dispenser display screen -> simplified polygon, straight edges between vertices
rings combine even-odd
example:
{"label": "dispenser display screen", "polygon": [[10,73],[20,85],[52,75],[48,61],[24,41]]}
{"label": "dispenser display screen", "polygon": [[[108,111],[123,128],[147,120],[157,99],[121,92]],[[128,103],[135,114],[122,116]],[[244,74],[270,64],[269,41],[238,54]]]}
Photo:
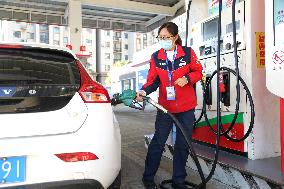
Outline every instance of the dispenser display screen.
{"label": "dispenser display screen", "polygon": [[[229,23],[231,24],[227,24],[226,27],[226,33],[232,33],[233,31],[233,23]],[[236,23],[236,30],[239,30],[240,28],[240,20],[237,20]]]}
{"label": "dispenser display screen", "polygon": [[218,17],[216,17],[213,19],[203,23],[202,27],[203,29],[202,28],[203,34],[203,41],[210,40],[208,39],[216,38],[218,34]]}

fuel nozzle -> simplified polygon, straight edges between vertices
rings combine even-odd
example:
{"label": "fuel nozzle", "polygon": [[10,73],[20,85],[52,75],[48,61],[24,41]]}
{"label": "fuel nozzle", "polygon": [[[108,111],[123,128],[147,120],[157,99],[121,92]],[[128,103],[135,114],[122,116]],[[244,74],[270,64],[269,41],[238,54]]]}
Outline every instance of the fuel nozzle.
{"label": "fuel nozzle", "polygon": [[136,92],[134,90],[128,89],[126,90],[124,90],[121,94],[119,98],[126,106],[130,106],[133,102],[133,101],[136,97]]}
{"label": "fuel nozzle", "polygon": [[125,90],[120,94],[118,93],[114,94],[112,99],[111,100],[111,105],[115,105],[114,106],[122,103],[126,106],[136,109],[143,110],[145,109],[146,102],[144,98],[143,99],[143,105],[141,105],[136,101],[135,100],[136,96],[136,92],[134,90],[128,89],[126,90]]}
{"label": "fuel nozzle", "polygon": [[111,101],[111,105],[114,106],[118,105],[119,104],[123,103],[120,98],[120,94],[119,93],[115,93],[112,98]]}

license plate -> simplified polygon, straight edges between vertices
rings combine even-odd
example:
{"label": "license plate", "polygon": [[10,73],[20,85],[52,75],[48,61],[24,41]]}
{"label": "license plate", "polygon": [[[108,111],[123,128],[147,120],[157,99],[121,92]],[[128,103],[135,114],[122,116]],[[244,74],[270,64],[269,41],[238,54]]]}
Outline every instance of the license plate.
{"label": "license plate", "polygon": [[24,156],[20,156],[22,157],[10,157],[0,158],[0,181],[2,184],[6,183],[23,182],[25,181],[26,167],[26,157]]}

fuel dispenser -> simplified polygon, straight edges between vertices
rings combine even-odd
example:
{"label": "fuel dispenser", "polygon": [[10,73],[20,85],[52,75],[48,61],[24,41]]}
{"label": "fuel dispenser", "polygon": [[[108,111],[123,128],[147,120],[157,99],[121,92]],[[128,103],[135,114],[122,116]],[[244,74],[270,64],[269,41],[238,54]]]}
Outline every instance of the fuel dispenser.
{"label": "fuel dispenser", "polygon": [[[222,120],[224,124],[224,128],[228,127],[233,117],[236,105],[236,78],[226,70],[222,70],[218,79],[216,76],[212,78],[211,82],[207,82],[210,78],[216,69],[217,53],[217,36],[218,16],[213,15],[191,26],[191,31],[193,31],[190,36],[190,46],[195,50],[204,69],[204,73],[205,83],[207,83],[207,87],[205,89],[205,101],[209,120],[215,126],[214,119],[216,116],[216,96],[217,80],[219,81],[222,106],[221,105],[222,113]],[[226,67],[235,70],[235,66],[233,52],[233,36],[232,13],[232,9],[226,9],[222,11],[221,38],[220,44],[221,54],[221,67]],[[246,73],[244,72],[245,66],[243,58],[246,51],[244,34],[245,22],[245,1],[236,4],[236,33],[238,57],[240,73],[241,78],[245,78]],[[209,128],[204,118],[198,123],[197,123],[194,135],[194,140],[209,144],[214,144],[215,138]],[[243,97],[240,102],[239,115],[236,124],[237,124],[228,134],[239,139],[245,132],[243,115],[246,108],[244,101],[245,97]],[[234,143],[221,136],[221,147],[222,147],[234,152],[244,154],[247,152],[244,142]],[[202,89],[201,85],[197,84],[198,108],[197,115],[200,110],[201,111],[203,102]],[[240,94],[245,95],[244,90],[241,88]]]}
{"label": "fuel dispenser", "polygon": [[[221,97],[221,110],[223,128],[227,129],[232,123],[236,110],[239,112],[233,128],[227,134],[233,138],[242,138],[251,126],[251,114],[249,100],[246,88],[250,91],[255,107],[254,128],[251,135],[245,141],[236,143],[222,136],[220,142],[220,146],[223,150],[242,155],[252,160],[280,156],[280,145],[279,138],[275,137],[278,133],[278,128],[277,117],[279,117],[275,104],[277,107],[277,102],[275,98],[265,87],[265,68],[260,66],[256,54],[259,53],[257,50],[265,47],[263,34],[264,30],[264,3],[254,0],[251,1],[240,1],[236,4],[235,11],[236,42],[237,50],[238,70],[241,80],[239,81],[240,89],[239,107],[236,100],[238,96],[236,88],[238,82],[236,78],[237,73],[231,74],[236,71],[233,43],[233,33],[232,12],[232,8],[223,9],[221,15],[222,20],[221,25],[221,34],[220,43],[221,55],[220,59],[221,67],[226,67],[220,71],[219,79],[216,75],[217,53],[216,51],[218,43],[217,37],[218,15],[213,15],[192,24],[189,29],[191,32],[189,35],[190,46],[194,49],[204,69],[204,80],[206,80],[205,97],[206,110],[209,122],[216,129],[216,117],[217,109],[216,105],[217,85],[217,80],[219,81]],[[196,141],[209,146],[215,143],[216,139],[204,117],[196,125],[193,137]],[[196,117],[202,113],[203,101],[203,94],[202,85],[196,84],[196,90],[198,101],[198,105],[196,113]]]}

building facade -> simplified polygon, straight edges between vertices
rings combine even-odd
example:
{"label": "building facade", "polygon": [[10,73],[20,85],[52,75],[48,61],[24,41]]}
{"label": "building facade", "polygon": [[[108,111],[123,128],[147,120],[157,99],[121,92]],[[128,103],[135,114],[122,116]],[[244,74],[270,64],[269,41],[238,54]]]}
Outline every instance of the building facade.
{"label": "building facade", "polygon": [[[70,29],[68,26],[64,26],[41,24],[21,22],[4,20],[0,20],[0,42],[20,42],[37,43],[48,44],[56,46],[62,46],[72,48],[72,44],[70,44]],[[101,51],[101,65],[103,73],[108,73],[116,62],[122,62],[126,63],[133,62],[133,53],[142,49],[145,48],[149,45],[148,36],[150,34],[137,34],[133,32],[116,31],[108,30],[100,30],[101,44],[100,43]],[[81,45],[79,56],[91,75],[95,78],[96,72],[96,29],[86,28],[82,28]],[[104,81],[101,83],[106,86],[108,83]]]}

